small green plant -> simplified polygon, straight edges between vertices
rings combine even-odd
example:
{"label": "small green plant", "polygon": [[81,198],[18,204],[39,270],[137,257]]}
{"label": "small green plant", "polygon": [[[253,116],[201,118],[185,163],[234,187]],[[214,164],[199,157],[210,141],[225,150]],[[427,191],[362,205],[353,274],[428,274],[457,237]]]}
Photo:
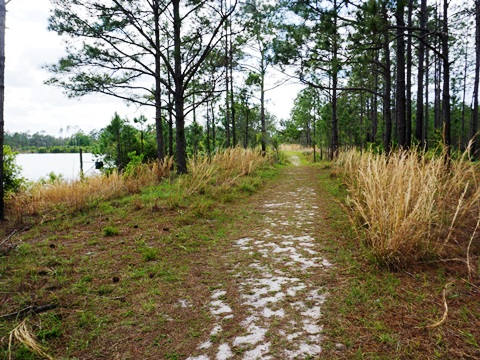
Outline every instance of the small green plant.
{"label": "small green plant", "polygon": [[153,261],[157,259],[158,255],[159,252],[157,248],[149,247],[143,247],[140,251],[144,260],[147,261]]}
{"label": "small green plant", "polygon": [[103,236],[106,237],[110,237],[119,235],[119,230],[117,228],[110,226],[108,226],[103,229]]}
{"label": "small green plant", "polygon": [[59,184],[65,181],[65,180],[62,174],[57,174],[52,171],[44,178],[42,178],[38,181],[43,185],[48,185]]}
{"label": "small green plant", "polygon": [[4,180],[4,191],[7,193],[14,192],[18,192],[26,183],[25,178],[21,177],[21,168],[16,164],[15,159],[17,152],[12,151],[10,147],[5,145],[3,148],[4,156],[3,160]]}

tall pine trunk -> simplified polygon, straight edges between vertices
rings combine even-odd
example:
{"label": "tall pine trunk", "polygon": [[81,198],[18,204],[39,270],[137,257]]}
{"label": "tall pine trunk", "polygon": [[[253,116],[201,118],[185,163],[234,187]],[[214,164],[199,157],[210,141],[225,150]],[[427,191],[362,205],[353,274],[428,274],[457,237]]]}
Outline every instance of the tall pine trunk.
{"label": "tall pine trunk", "polygon": [[478,130],[479,104],[479,93],[480,71],[480,0],[475,0],[475,22],[476,26],[475,49],[475,73],[473,93],[473,113],[471,125],[471,138],[473,139],[471,149],[471,153],[472,157],[477,157],[477,147],[478,142],[476,137]]}
{"label": "tall pine trunk", "polygon": [[235,115],[236,117],[234,98],[233,74],[233,54],[232,31],[232,19],[230,19],[229,26],[229,32],[230,30],[229,39],[229,60],[230,84],[230,99],[231,113],[232,135],[232,146],[237,146],[236,131],[236,120]]}
{"label": "tall pine trunk", "polygon": [[391,75],[390,70],[391,64],[389,44],[390,40],[389,38],[388,19],[388,13],[386,1],[384,1],[382,5],[382,14],[384,23],[383,38],[384,67],[384,82],[383,107],[385,127],[383,139],[385,152],[389,153],[391,150],[392,123],[391,108]]}
{"label": "tall pine trunk", "polygon": [[[167,71],[168,77],[168,83],[169,87],[168,96],[168,111],[169,115],[168,128],[168,152],[169,156],[174,156],[173,143],[173,117],[174,105],[172,101],[171,93],[170,89],[174,87],[173,86],[170,71]],[[168,48],[167,50],[167,59],[170,64],[170,52]]]}
{"label": "tall pine trunk", "polygon": [[[425,50],[426,48],[424,43],[420,40],[418,50],[418,66],[417,89],[416,119],[415,133],[415,137],[417,141],[421,144],[422,148],[425,147],[425,139],[423,135],[424,111],[424,87],[425,65],[424,67],[425,59]],[[421,37],[425,33],[427,25],[428,16],[427,9],[427,0],[422,0],[420,10],[420,27],[422,31]],[[426,85],[428,86],[428,82]]]}
{"label": "tall pine trunk", "polygon": [[4,154],[3,150],[4,138],[4,104],[5,82],[4,83],[5,75],[5,27],[6,13],[5,0],[0,0],[0,220],[4,220],[5,216],[4,191]]}
{"label": "tall pine trunk", "polygon": [[261,51],[261,64],[260,85],[260,89],[261,95],[260,100],[261,114],[261,148],[262,154],[266,155],[266,143],[267,137],[266,126],[265,103],[265,72],[266,72],[264,63],[265,61],[264,51]]}
{"label": "tall pine trunk", "polygon": [[413,22],[412,18],[413,14],[413,0],[409,0],[408,3],[408,24],[407,22],[408,30],[407,44],[406,63],[406,124],[406,145],[408,149],[411,145],[412,137],[412,90],[411,92],[412,84],[412,44],[412,30]]}
{"label": "tall pine trunk", "polygon": [[405,47],[404,30],[405,26],[404,19],[404,4],[403,0],[397,2],[396,16],[397,20],[396,46],[397,44],[396,53],[397,60],[396,73],[396,112],[397,134],[397,139],[398,145],[401,149],[406,148],[407,144],[406,133],[406,107],[405,84]]}
{"label": "tall pine trunk", "polygon": [[[228,35],[228,25],[229,24],[225,23],[225,42],[224,46],[225,56],[225,111],[225,126],[226,146],[229,147],[231,146],[230,120],[230,103],[229,94],[230,90],[229,83],[229,53],[228,46],[229,48]],[[225,9],[227,8],[227,4],[225,0]],[[223,6],[223,0],[222,3]]]}
{"label": "tall pine trunk", "polygon": [[448,159],[450,157],[451,145],[451,120],[450,97],[450,72],[448,34],[448,6],[449,0],[443,0],[443,14],[442,37],[443,70],[443,85],[442,108],[443,137]]}
{"label": "tall pine trunk", "polygon": [[423,131],[422,139],[424,144],[424,151],[428,150],[428,140],[429,118],[429,90],[429,68],[430,64],[429,59],[429,51],[428,46],[425,50],[425,106],[425,111]]}
{"label": "tall pine trunk", "polygon": [[176,141],[177,173],[187,173],[186,143],[185,134],[184,103],[184,92],[185,92],[182,73],[181,39],[181,28],[180,5],[180,0],[172,0],[173,7],[174,27],[174,76],[175,90],[174,97],[176,132]]}
{"label": "tall pine trunk", "polygon": [[165,157],[164,147],[163,132],[162,116],[161,101],[161,70],[160,41],[160,26],[159,13],[160,9],[159,5],[158,0],[155,0],[153,4],[154,4],[155,37],[155,120],[156,132],[157,154],[157,158],[159,162],[163,162]]}
{"label": "tall pine trunk", "polygon": [[338,120],[337,109],[337,99],[338,77],[339,68],[338,51],[338,38],[337,40],[338,30],[337,26],[338,14],[337,1],[335,0],[334,3],[334,27],[335,31],[333,41],[332,71],[332,102],[331,139],[331,159],[335,158],[338,154],[339,146]]}

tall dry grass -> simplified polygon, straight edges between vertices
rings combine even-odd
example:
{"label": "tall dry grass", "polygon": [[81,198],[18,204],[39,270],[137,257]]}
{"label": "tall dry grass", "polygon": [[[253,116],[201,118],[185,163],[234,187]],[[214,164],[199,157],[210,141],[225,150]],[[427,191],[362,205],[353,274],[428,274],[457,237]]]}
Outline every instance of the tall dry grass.
{"label": "tall dry grass", "polygon": [[[63,213],[70,213],[91,207],[102,201],[140,192],[142,188],[158,184],[161,180],[170,176],[174,159],[168,158],[160,165],[156,162],[148,164],[141,164],[124,174],[113,173],[107,176],[99,175],[73,181],[55,181],[49,184],[36,183],[24,191],[14,195],[6,201],[7,217],[18,222],[23,222],[27,217],[40,216],[45,219],[49,219]],[[260,151],[238,148],[222,151],[209,158],[205,156],[190,160],[188,174],[179,178],[178,183],[179,194],[186,195],[207,193],[214,194],[237,184],[240,177],[249,175],[265,164],[272,161],[271,157],[262,155]]]}
{"label": "tall dry grass", "polygon": [[149,164],[140,164],[128,175],[122,175],[115,172],[107,176],[99,175],[84,178],[80,180],[68,181],[59,180],[48,184],[35,183],[24,191],[13,195],[6,201],[7,217],[18,222],[24,221],[26,217],[39,215],[48,218],[51,214],[65,211],[73,212],[87,208],[101,201],[139,192],[143,187],[157,184],[163,179],[170,176],[173,160],[167,157],[163,163],[153,162]]}
{"label": "tall dry grass", "polygon": [[251,174],[264,165],[272,162],[271,157],[262,155],[261,151],[237,147],[228,149],[222,152],[217,153],[210,158],[208,156],[198,157],[189,161],[189,174],[179,179],[179,185],[185,194],[202,193],[210,192],[215,193],[232,186],[236,184],[239,178]]}
{"label": "tall dry grass", "polygon": [[336,163],[344,174],[349,192],[347,203],[350,209],[350,215],[356,226],[364,233],[365,241],[378,261],[392,266],[402,266],[422,259],[466,257],[466,250],[470,251],[477,230],[480,206],[479,166],[469,161],[466,155],[459,159],[446,164],[444,155],[427,159],[424,153],[416,150],[395,152],[389,155],[351,150],[341,154]]}

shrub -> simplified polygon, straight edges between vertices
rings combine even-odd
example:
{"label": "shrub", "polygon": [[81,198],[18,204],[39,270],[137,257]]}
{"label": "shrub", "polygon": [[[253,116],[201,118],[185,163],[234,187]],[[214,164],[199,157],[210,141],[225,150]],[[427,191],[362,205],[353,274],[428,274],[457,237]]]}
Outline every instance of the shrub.
{"label": "shrub", "polygon": [[26,180],[21,176],[21,167],[16,164],[15,159],[17,153],[11,150],[10,146],[3,146],[4,156],[3,160],[4,172],[4,189],[5,193],[17,192],[26,184]]}

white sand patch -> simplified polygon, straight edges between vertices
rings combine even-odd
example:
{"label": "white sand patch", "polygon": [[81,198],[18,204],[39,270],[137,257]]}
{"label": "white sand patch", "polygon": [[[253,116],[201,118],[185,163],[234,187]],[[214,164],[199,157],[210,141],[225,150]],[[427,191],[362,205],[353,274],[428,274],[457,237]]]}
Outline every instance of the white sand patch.
{"label": "white sand patch", "polygon": [[276,303],[283,299],[285,296],[285,294],[281,292],[278,293],[274,295],[276,296],[271,296],[267,297],[259,298],[256,296],[243,296],[248,300],[245,302],[255,308],[262,308],[266,306],[267,304],[272,303]]}
{"label": "white sand patch", "polygon": [[232,311],[232,309],[226,304],[221,300],[215,300],[210,303],[211,307],[211,313],[215,315],[217,315],[227,313],[231,313]]}
{"label": "white sand patch", "polygon": [[266,343],[258,346],[254,349],[246,352],[244,355],[243,360],[252,360],[261,359],[259,358],[266,360],[271,358],[270,356],[266,357],[264,355],[268,353],[270,350],[270,343]]}
{"label": "white sand patch", "polygon": [[319,290],[313,290],[308,294],[307,299],[308,300],[312,300],[318,302],[319,305],[323,304],[326,298],[326,294],[320,293],[319,294]]}
{"label": "white sand patch", "polygon": [[303,328],[305,332],[309,333],[310,334],[317,334],[321,332],[321,327],[308,321],[305,321]]}
{"label": "white sand patch", "polygon": [[218,334],[222,331],[222,326],[220,325],[216,325],[212,330],[210,334],[212,336],[214,336]]}
{"label": "white sand patch", "polygon": [[294,248],[290,247],[283,248],[279,246],[277,246],[277,247],[273,249],[273,253],[286,252],[290,252],[297,251]]}
{"label": "white sand patch", "polygon": [[301,334],[297,332],[292,334],[287,335],[288,342],[289,340],[290,342],[295,339],[297,339],[300,335]]}
{"label": "white sand patch", "polygon": [[184,299],[181,299],[178,301],[181,308],[193,307],[192,306],[192,305],[189,301]]}
{"label": "white sand patch", "polygon": [[236,245],[241,246],[243,246],[247,244],[253,240],[252,238],[242,238],[236,241]]}
{"label": "white sand patch", "polygon": [[267,331],[267,329],[265,329],[253,324],[250,324],[247,329],[249,333],[248,335],[236,337],[233,342],[233,346],[237,346],[245,344],[255,345],[260,342],[264,340],[265,335]]}
{"label": "white sand patch", "polygon": [[320,311],[320,306],[315,306],[309,309],[308,309],[301,313],[303,316],[312,318],[313,319],[317,320],[319,319],[321,314]]}
{"label": "white sand patch", "polygon": [[257,317],[252,315],[244,319],[241,323],[241,324],[243,327],[247,327],[252,324],[256,322],[258,319]]}
{"label": "white sand patch", "polygon": [[289,204],[287,203],[266,203],[268,204],[264,204],[263,206],[268,208],[272,208],[281,207]]}
{"label": "white sand patch", "polygon": [[219,347],[218,352],[216,358],[218,360],[225,360],[234,356],[228,343],[222,343]]}
{"label": "white sand patch", "polygon": [[212,346],[212,342],[209,340],[206,341],[198,346],[199,347],[197,348],[202,350],[210,348]]}
{"label": "white sand patch", "polygon": [[285,315],[285,311],[282,309],[276,310],[278,311],[273,311],[267,307],[266,306],[263,310],[263,316],[267,318],[274,317],[278,317],[283,318]]}
{"label": "white sand patch", "polygon": [[318,267],[320,266],[317,262],[318,259],[308,259],[303,256],[295,251],[290,254],[290,259],[294,262],[290,262],[285,265],[292,266],[295,264],[300,264],[301,266],[301,270],[303,271],[313,267]]}
{"label": "white sand patch", "polygon": [[298,291],[304,290],[306,287],[306,285],[304,284],[300,284],[300,285],[288,288],[286,291],[287,295],[291,297],[295,297]]}
{"label": "white sand patch", "polygon": [[290,160],[294,166],[299,166],[300,164],[300,158],[296,155],[291,155],[290,158]]}
{"label": "white sand patch", "polygon": [[321,349],[320,345],[314,344],[301,343],[300,345],[299,343],[299,349],[295,351],[286,350],[285,353],[289,359],[295,359],[300,357],[313,356],[317,355],[321,353]]}
{"label": "white sand patch", "polygon": [[292,303],[291,302],[291,306],[298,311],[304,311],[306,308],[306,306],[304,302],[302,301],[297,301]]}
{"label": "white sand patch", "polygon": [[209,360],[209,358],[205,355],[199,355],[201,356],[191,357],[189,357],[185,360]]}
{"label": "white sand patch", "polygon": [[324,259],[322,261],[322,265],[326,267],[331,267],[334,265],[332,264],[328,261],[329,260]]}
{"label": "white sand patch", "polygon": [[226,291],[222,290],[217,290],[213,292],[211,296],[212,299],[218,299],[218,298],[226,295]]}
{"label": "white sand patch", "polygon": [[263,231],[263,236],[264,238],[268,238],[273,236],[273,233],[268,229],[267,229]]}

